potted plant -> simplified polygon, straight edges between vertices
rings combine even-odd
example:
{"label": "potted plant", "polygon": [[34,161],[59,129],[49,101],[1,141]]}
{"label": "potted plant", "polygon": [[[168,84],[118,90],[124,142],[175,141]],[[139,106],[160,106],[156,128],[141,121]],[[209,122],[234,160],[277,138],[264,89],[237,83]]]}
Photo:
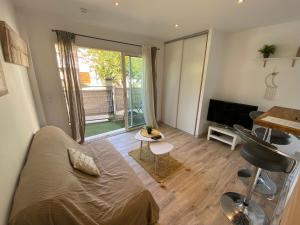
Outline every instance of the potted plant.
{"label": "potted plant", "polygon": [[153,130],[152,126],[146,126],[147,133],[150,134],[152,133],[152,128]]}
{"label": "potted plant", "polygon": [[264,45],[260,50],[259,48],[259,52],[263,55],[264,58],[268,58],[275,53],[276,49],[276,46],[274,45]]}

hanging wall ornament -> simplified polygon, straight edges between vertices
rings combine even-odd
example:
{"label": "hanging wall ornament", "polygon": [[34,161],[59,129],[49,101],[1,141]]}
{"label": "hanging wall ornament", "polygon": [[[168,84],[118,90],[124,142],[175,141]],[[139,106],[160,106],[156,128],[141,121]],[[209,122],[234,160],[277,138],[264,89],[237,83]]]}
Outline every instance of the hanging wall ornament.
{"label": "hanging wall ornament", "polygon": [[278,74],[278,72],[275,72],[275,71],[271,73],[266,76],[265,81],[266,89],[264,98],[268,100],[273,100],[275,98],[277,91],[278,86],[277,85],[275,82],[275,79]]}

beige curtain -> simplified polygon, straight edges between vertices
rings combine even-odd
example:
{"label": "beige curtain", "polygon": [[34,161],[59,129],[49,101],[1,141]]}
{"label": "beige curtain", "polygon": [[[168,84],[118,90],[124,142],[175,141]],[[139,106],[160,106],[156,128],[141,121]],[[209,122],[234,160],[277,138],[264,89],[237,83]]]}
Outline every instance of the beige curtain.
{"label": "beige curtain", "polygon": [[154,104],[155,116],[156,119],[157,117],[157,50],[159,50],[155,47],[152,47],[151,50],[151,59],[152,69],[153,85]]}
{"label": "beige curtain", "polygon": [[154,79],[153,80],[152,62],[151,51],[151,47],[146,46],[142,46],[142,53],[144,61],[143,85],[143,108],[146,125],[151,125],[149,126],[157,127],[158,126],[156,121],[155,110],[154,89],[153,85]]}
{"label": "beige curtain", "polygon": [[75,34],[63,31],[56,31],[57,37],[57,48],[59,56],[60,61],[60,65],[63,76],[64,88],[66,98],[67,106],[73,139],[80,143],[84,143],[85,123],[85,114],[83,106],[83,100],[80,86],[79,77],[78,63],[77,56],[77,48],[75,44]]}

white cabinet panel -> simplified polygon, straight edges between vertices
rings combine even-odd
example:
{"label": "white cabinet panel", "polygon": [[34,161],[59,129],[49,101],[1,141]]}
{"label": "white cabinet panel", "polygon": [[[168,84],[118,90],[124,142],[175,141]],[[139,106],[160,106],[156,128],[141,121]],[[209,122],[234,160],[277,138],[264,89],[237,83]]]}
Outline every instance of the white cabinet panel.
{"label": "white cabinet panel", "polygon": [[207,35],[202,35],[197,37],[186,39],[184,40],[183,53],[181,73],[179,95],[178,107],[177,124],[177,128],[194,135],[196,126],[200,95],[204,63],[205,59],[205,53],[206,47]]}
{"label": "white cabinet panel", "polygon": [[162,121],[167,124],[171,126],[176,127],[178,99],[179,88],[180,74],[181,70],[182,52],[183,41],[182,40],[174,42],[165,45],[164,78],[164,95],[162,109]]}

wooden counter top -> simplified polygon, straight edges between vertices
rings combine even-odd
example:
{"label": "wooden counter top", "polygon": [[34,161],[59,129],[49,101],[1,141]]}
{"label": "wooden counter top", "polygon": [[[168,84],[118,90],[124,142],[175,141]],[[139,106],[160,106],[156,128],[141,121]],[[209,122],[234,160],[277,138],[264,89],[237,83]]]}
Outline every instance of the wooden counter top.
{"label": "wooden counter top", "polygon": [[[275,106],[257,118],[254,122],[258,125],[276,130],[277,130],[300,136],[300,110]],[[282,119],[277,122],[275,120],[277,119]],[[272,123],[271,121],[267,120],[272,120]]]}

